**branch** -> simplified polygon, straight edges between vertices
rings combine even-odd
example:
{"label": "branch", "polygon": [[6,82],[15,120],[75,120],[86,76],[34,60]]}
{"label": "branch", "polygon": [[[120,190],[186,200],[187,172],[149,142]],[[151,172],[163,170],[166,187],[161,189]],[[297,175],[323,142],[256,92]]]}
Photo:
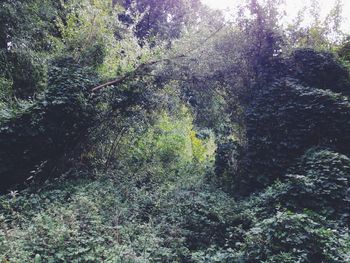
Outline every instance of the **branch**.
{"label": "branch", "polygon": [[139,71],[145,67],[153,65],[159,63],[187,57],[190,54],[204,46],[204,44],[222,30],[226,25],[227,24],[224,24],[202,41],[199,46],[196,47],[188,50],[186,53],[186,56],[185,54],[181,54],[173,57],[163,59],[152,61],[146,63],[142,63],[136,67],[134,71],[126,73],[125,75],[121,77],[111,81],[105,83],[93,88],[90,92],[95,92],[105,87],[122,83],[130,77],[137,75],[138,71]]}
{"label": "branch", "polygon": [[100,85],[96,87],[94,87],[91,91],[91,92],[95,92],[100,89],[104,88],[104,87],[113,85],[117,84],[121,84],[125,80],[133,74],[130,74],[134,72],[131,72],[127,74],[122,77],[108,82]]}
{"label": "branch", "polygon": [[185,57],[183,54],[169,58],[162,59],[148,62],[147,63],[143,63],[136,67],[134,71],[126,73],[125,75],[119,78],[105,83],[93,88],[90,92],[94,92],[103,88],[107,86],[109,86],[123,83],[126,80],[130,77],[137,75],[137,73],[147,66],[150,66],[159,63],[167,61],[170,61],[174,59],[177,59]]}

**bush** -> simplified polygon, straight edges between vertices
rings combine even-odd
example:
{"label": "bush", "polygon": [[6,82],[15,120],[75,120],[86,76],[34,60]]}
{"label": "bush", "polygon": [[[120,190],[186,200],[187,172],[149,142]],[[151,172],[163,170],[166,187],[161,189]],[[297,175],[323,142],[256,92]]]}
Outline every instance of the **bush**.
{"label": "bush", "polygon": [[295,174],[288,175],[290,188],[287,194],[287,198],[290,203],[294,202],[294,207],[299,209],[310,209],[330,218],[340,220],[345,223],[350,224],[350,159],[346,156],[326,150],[310,150],[302,157],[298,167],[294,169]]}
{"label": "bush", "polygon": [[5,78],[0,76],[0,101],[4,101],[4,102],[8,101],[11,96],[12,98],[12,81],[9,80]]}
{"label": "bush", "polygon": [[292,262],[326,262],[333,263],[337,262],[341,263],[345,262],[345,254],[348,249],[346,242],[346,237],[336,230],[325,226],[316,219],[304,214],[294,214],[290,212],[279,212],[274,216],[264,220],[256,224],[245,236],[245,240],[242,246],[243,255],[244,260],[241,262],[285,262],[283,263]]}
{"label": "bush", "polygon": [[5,74],[3,77],[8,79],[12,83],[11,88],[11,95],[23,99],[27,99],[39,93],[45,89],[47,84],[47,73],[46,62],[41,58],[33,52],[27,51],[15,50],[17,51],[6,51],[2,50],[0,53],[0,65],[2,65],[4,70],[1,74]]}
{"label": "bush", "polygon": [[328,91],[306,87],[299,84],[294,79],[281,79],[263,90],[254,100],[246,114],[247,137],[248,141],[247,150],[242,161],[242,169],[246,168],[240,182],[236,182],[241,188],[236,191],[249,193],[256,189],[260,189],[270,184],[285,173],[305,151],[315,146],[323,146],[345,154],[349,154],[350,136],[350,104],[347,98],[339,94]]}
{"label": "bush", "polygon": [[93,124],[92,117],[93,107],[88,103],[89,89],[96,82],[95,75],[87,69],[79,67],[66,60],[61,60],[52,65],[50,69],[49,82],[49,88],[45,94],[32,104],[13,115],[13,110],[3,111],[0,117],[0,157],[1,167],[0,165],[1,191],[12,185],[23,182],[32,175],[41,174],[44,167],[47,175],[51,174],[45,169],[49,169],[59,165],[58,161],[68,154],[84,136],[88,128]]}
{"label": "bush", "polygon": [[0,200],[0,208],[3,216],[0,220],[0,260],[6,259],[11,262],[31,262],[35,259],[39,258],[44,262],[110,262],[122,253],[122,247],[116,248],[117,242],[113,228],[110,223],[115,212],[115,207],[121,203],[115,191],[113,182],[101,180],[97,182],[81,181],[57,184],[46,190],[38,193],[22,193],[18,196],[8,197],[2,196]]}
{"label": "bush", "polygon": [[349,96],[350,94],[350,75],[348,69],[338,61],[336,59],[332,53],[324,52],[318,52],[312,49],[296,49],[293,53],[290,59],[292,67],[293,77],[301,80],[304,85],[319,89],[326,89]]}
{"label": "bush", "polygon": [[38,254],[43,262],[199,262],[194,259],[196,252],[205,251],[213,244],[219,247],[225,246],[230,237],[231,218],[234,201],[226,194],[206,186],[181,188],[176,186],[170,190],[166,190],[166,185],[149,191],[146,184],[140,186],[128,178],[133,174],[114,174],[112,178],[101,177],[97,180],[86,179],[77,181],[69,180],[55,181],[50,185],[45,185],[46,189],[39,192],[25,192],[11,196],[1,196],[0,201],[0,209],[2,216],[0,220],[0,259],[6,258],[11,262],[31,262]]}
{"label": "bush", "polygon": [[290,210],[294,212],[301,213],[307,211],[320,214],[330,220],[336,220],[338,224],[345,225],[349,224],[350,208],[350,189],[349,185],[350,179],[350,159],[346,156],[328,150],[312,149],[305,154],[294,168],[289,171],[293,174],[287,174],[283,182],[276,182],[262,192],[251,197],[248,202],[243,202],[242,211],[249,210],[254,210],[256,217],[263,219],[267,218],[281,208]]}
{"label": "bush", "polygon": [[[156,118],[153,126],[149,126],[139,132],[135,131],[129,131],[128,137],[125,138],[127,146],[126,150],[127,154],[126,159],[128,163],[129,169],[135,170],[139,170],[147,165],[151,166],[153,180],[163,181],[166,180],[176,181],[181,173],[186,170],[197,165],[203,167],[212,161],[215,147],[214,139],[210,136],[202,139],[198,138],[192,122],[192,118],[186,107],[180,107],[179,111],[171,113],[164,111]],[[131,146],[130,141],[135,141]]]}
{"label": "bush", "polygon": [[175,191],[167,196],[160,209],[159,223],[165,228],[163,230],[168,238],[168,245],[172,244],[172,240],[181,236],[184,240],[184,244],[189,251],[194,251],[204,249],[210,247],[211,245],[224,246],[228,239],[231,215],[231,209],[233,209],[234,203],[226,194],[220,192],[210,191],[210,189],[184,189],[180,191]]}

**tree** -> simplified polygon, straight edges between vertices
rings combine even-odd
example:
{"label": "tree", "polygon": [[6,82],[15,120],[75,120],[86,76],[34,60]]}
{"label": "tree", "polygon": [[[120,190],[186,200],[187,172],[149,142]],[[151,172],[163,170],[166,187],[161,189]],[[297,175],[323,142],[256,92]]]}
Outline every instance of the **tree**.
{"label": "tree", "polygon": [[[169,40],[180,37],[182,31],[188,22],[194,19],[193,15],[200,6],[200,2],[197,0],[167,0],[163,1],[157,0],[138,0],[134,1],[130,0],[125,0],[122,4],[127,11],[119,16],[120,20],[128,24],[137,22],[135,32],[140,41],[144,43],[148,40],[152,41],[158,37],[163,40]],[[138,13],[142,16],[137,20]]]}

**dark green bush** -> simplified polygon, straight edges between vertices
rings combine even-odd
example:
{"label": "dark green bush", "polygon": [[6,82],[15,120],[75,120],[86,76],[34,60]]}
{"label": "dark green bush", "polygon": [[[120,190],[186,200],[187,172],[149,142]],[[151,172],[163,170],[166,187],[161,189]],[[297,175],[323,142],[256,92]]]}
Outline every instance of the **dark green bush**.
{"label": "dark green bush", "polygon": [[46,185],[47,190],[39,192],[24,192],[14,197],[0,196],[0,259],[5,262],[7,258],[11,262],[34,262],[34,258],[40,258],[42,262],[113,262],[112,259],[117,260],[124,250],[118,246],[111,221],[111,217],[115,216],[115,208],[121,206],[114,184],[109,180],[93,181],[83,180],[75,181],[71,180],[67,182],[56,182],[50,186]]}
{"label": "dark green bush", "polygon": [[87,128],[93,124],[92,117],[92,107],[89,102],[89,88],[95,83],[96,79],[95,75],[88,69],[77,66],[66,60],[58,60],[50,66],[49,79],[49,89],[35,102],[24,110],[16,114],[11,114],[11,108],[0,117],[0,168],[1,188],[2,190],[11,185],[18,183],[23,183],[25,179],[42,171],[45,166],[46,176],[50,175],[50,171],[55,167],[59,166],[59,160],[70,154],[69,153],[86,134]]}
{"label": "dark green bush", "polygon": [[349,225],[350,207],[350,159],[344,155],[325,150],[320,150],[312,149],[305,154],[294,168],[289,171],[294,174],[288,174],[283,182],[276,182],[262,192],[253,196],[247,201],[243,201],[237,213],[241,213],[244,211],[254,211],[255,218],[266,219],[272,214],[276,213],[280,209],[286,209],[298,213],[316,213],[322,215],[328,220],[334,220],[341,225]]}
{"label": "dark green bush", "polygon": [[27,99],[31,97],[35,94],[39,93],[44,90],[47,84],[46,71],[46,65],[45,61],[38,56],[28,50],[24,51],[12,51],[0,50],[0,65],[2,69],[2,72],[0,72],[0,77],[7,79],[11,84],[6,93],[8,99],[14,96],[23,99]]}
{"label": "dark green bush", "polygon": [[278,212],[277,214],[256,224],[251,230],[246,233],[244,243],[242,244],[243,256],[242,262],[256,263],[265,262],[273,263],[278,262],[289,263],[296,262],[307,263],[322,262],[333,263],[337,262],[342,263],[346,262],[345,256],[349,248],[346,243],[345,237],[339,230],[330,228],[324,225],[316,218],[303,214],[296,214],[289,212]]}
{"label": "dark green bush", "polygon": [[207,187],[203,186],[205,188],[181,189],[177,189],[161,197],[162,202],[153,211],[151,215],[158,227],[159,235],[163,238],[162,247],[169,248],[173,255],[167,259],[163,258],[162,262],[193,262],[192,258],[192,252],[205,250],[212,246],[224,247],[229,239],[232,214],[231,212],[234,207],[234,201],[227,195],[219,191],[211,190]]}
{"label": "dark green bush", "polygon": [[19,98],[26,99],[33,96],[34,94],[39,93],[45,89],[47,84],[46,67],[46,62],[38,56],[33,53],[26,51],[16,51],[14,52],[9,52],[7,60],[8,60],[10,68],[10,76],[12,80],[13,84],[13,95]]}
{"label": "dark green bush", "polygon": [[256,97],[247,111],[246,118],[247,137],[248,143],[241,169],[246,169],[236,190],[245,193],[270,185],[275,180],[285,174],[288,168],[296,162],[296,158],[300,157],[307,150],[315,146],[323,146],[345,154],[349,154],[350,136],[350,104],[347,98],[339,94],[330,91],[311,88],[300,85],[294,79],[282,79],[261,91]]}
{"label": "dark green bush", "polygon": [[301,80],[304,85],[320,89],[326,89],[346,95],[350,96],[350,75],[348,69],[338,61],[337,61],[333,53],[321,52],[311,49],[296,49],[293,53],[290,59],[293,75],[297,79]]}
{"label": "dark green bush", "polygon": [[305,208],[310,209],[330,218],[339,220],[350,225],[350,159],[346,156],[325,150],[309,150],[302,158],[297,168],[294,170],[295,174],[288,175],[290,188],[287,194],[287,199],[289,204],[300,210]]}

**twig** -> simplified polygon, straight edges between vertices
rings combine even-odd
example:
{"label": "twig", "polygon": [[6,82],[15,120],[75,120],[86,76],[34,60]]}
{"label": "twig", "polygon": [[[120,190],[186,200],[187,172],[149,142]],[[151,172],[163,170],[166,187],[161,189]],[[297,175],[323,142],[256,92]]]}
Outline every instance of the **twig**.
{"label": "twig", "polygon": [[111,147],[108,155],[107,158],[105,165],[105,173],[108,169],[109,163],[111,159],[112,155],[119,143],[121,139],[123,134],[125,133],[126,129],[125,125],[121,130],[119,134],[118,133],[114,140]]}

